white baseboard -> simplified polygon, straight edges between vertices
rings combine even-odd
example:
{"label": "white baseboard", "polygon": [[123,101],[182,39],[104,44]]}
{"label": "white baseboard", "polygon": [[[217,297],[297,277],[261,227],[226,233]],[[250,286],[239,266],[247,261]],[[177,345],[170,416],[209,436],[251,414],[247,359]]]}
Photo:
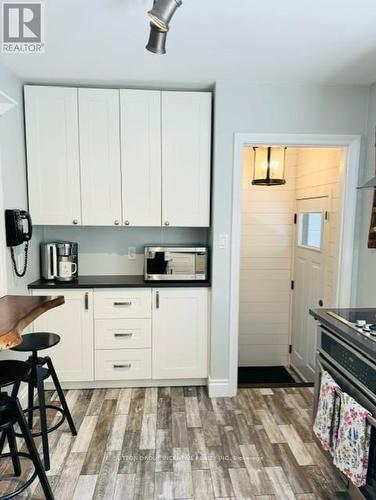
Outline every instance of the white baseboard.
{"label": "white baseboard", "polygon": [[[181,386],[207,386],[208,382],[207,379],[168,379],[164,380],[142,380],[120,381],[88,381],[66,382],[61,382],[62,389],[88,389],[111,388],[119,388],[158,387]],[[45,386],[46,390],[54,389],[53,383],[45,381]]]}
{"label": "white baseboard", "polygon": [[213,379],[209,378],[208,385],[209,398],[226,397],[231,397],[235,396],[231,388],[229,379]]}

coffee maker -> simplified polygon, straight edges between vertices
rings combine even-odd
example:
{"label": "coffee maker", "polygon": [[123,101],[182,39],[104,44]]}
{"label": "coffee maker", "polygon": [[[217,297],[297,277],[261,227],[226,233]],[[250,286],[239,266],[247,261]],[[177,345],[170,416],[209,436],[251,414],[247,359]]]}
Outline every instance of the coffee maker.
{"label": "coffee maker", "polygon": [[78,244],[74,242],[60,241],[60,242],[41,243],[41,274],[43,279],[50,280],[55,280],[61,282],[68,282],[77,279],[78,273]]}

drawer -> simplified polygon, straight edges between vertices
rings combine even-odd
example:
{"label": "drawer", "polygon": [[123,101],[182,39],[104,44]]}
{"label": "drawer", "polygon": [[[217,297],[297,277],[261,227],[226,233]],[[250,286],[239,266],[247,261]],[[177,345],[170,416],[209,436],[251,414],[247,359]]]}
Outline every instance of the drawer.
{"label": "drawer", "polygon": [[99,350],[95,351],[95,380],[128,380],[132,379],[137,380],[151,378],[151,349],[122,349],[114,350]]}
{"label": "drawer", "polygon": [[114,290],[96,291],[94,293],[94,317],[99,319],[104,318],[118,319],[119,318],[151,318],[151,289],[136,289],[118,290]]}
{"label": "drawer", "polygon": [[112,349],[135,348],[139,349],[144,348],[151,348],[151,319],[97,319],[95,322],[95,349]]}

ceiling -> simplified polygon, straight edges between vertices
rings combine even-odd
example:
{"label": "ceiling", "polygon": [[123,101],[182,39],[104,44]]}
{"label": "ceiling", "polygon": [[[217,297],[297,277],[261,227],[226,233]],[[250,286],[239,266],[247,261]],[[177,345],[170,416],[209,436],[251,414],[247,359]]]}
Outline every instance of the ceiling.
{"label": "ceiling", "polygon": [[145,51],[149,30],[145,14],[152,4],[152,0],[45,0],[45,55],[1,55],[1,61],[27,82],[80,83],[110,85],[133,84],[151,86],[152,83],[191,88],[208,86],[218,80],[247,80],[255,82],[372,84],[376,79],[376,1],[369,0],[186,0],[173,18],[167,44],[167,56],[158,56]]}

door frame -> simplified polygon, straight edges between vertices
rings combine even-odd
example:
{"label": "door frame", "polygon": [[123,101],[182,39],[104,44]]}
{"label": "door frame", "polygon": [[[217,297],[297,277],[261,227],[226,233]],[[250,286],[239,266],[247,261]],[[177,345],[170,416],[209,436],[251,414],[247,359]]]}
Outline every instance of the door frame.
{"label": "door frame", "polygon": [[359,167],[361,135],[303,134],[270,134],[248,133],[235,133],[234,139],[233,181],[232,192],[232,222],[231,233],[230,278],[229,341],[229,393],[233,395],[237,394],[238,348],[239,329],[240,263],[241,229],[243,158],[243,150],[244,146],[270,145],[294,147],[340,147],[346,149],[345,159],[340,169],[340,188],[339,221],[338,232],[340,236],[338,262],[337,297],[338,307],[350,307],[351,297],[352,272],[346,272],[353,267],[354,255],[355,219],[357,196],[357,187]]}

